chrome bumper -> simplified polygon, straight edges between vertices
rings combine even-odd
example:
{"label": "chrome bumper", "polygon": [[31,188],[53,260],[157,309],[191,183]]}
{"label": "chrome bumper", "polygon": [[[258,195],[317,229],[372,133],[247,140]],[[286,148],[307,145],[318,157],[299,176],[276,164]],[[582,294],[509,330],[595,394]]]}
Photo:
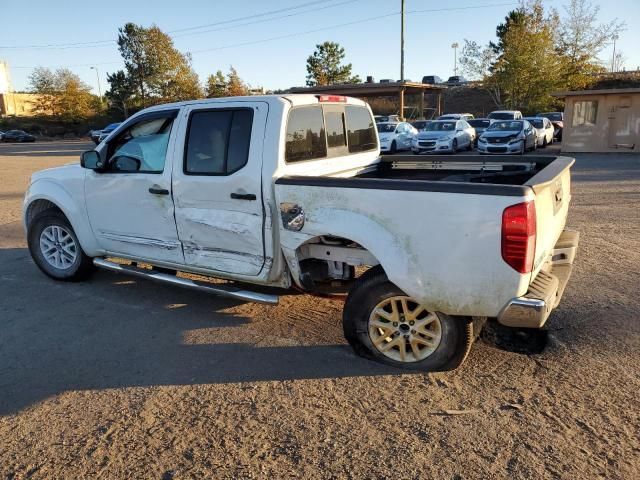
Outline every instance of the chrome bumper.
{"label": "chrome bumper", "polygon": [[542,328],[554,308],[559,304],[565,288],[571,275],[573,265],[579,242],[579,233],[571,230],[565,230],[560,237],[554,248],[549,269],[540,271],[530,286],[528,291],[524,296],[511,299],[503,308],[497,318],[500,323],[506,326],[524,328]]}

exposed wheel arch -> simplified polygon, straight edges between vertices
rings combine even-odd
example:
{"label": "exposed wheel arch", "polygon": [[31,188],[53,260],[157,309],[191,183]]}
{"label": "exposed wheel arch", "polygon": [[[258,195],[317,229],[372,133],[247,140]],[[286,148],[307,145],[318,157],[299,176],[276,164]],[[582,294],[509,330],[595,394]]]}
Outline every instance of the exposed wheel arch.
{"label": "exposed wheel arch", "polygon": [[54,203],[48,200],[44,199],[37,199],[30,203],[27,208],[25,218],[27,228],[36,216],[40,213],[47,210],[51,210],[59,212],[63,215],[69,220],[64,213],[61,208]]}

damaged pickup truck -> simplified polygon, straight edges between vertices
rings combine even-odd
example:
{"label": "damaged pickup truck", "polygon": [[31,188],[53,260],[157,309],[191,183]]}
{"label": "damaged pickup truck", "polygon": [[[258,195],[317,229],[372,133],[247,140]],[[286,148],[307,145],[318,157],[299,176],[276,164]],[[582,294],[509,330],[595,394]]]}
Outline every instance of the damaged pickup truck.
{"label": "damaged pickup truck", "polygon": [[473,157],[380,157],[377,133],[370,108],[360,100],[334,95],[278,95],[190,101],[147,108],[125,121],[93,150],[82,154],[80,163],[34,173],[24,201],[24,220],[30,252],[39,269],[56,280],[83,280],[97,267],[249,301],[277,304],[279,295],[295,290],[313,294],[346,296],[343,316],[344,334],[357,353],[394,366],[424,370],[454,369],[465,359],[474,340],[474,327],[491,316],[506,326],[541,328],[560,300],[571,271],[578,244],[578,233],[564,229],[570,200],[570,158],[532,156],[491,158]]}

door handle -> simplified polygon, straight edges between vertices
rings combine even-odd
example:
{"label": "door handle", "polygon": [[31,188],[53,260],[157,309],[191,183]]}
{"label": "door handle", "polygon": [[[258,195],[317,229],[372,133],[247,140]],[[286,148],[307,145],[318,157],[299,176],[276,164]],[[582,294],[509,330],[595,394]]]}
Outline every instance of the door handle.
{"label": "door handle", "polygon": [[237,193],[235,192],[230,194],[230,198],[234,199],[245,200],[251,200],[249,201],[256,200],[256,198],[257,198],[255,194],[249,194]]}
{"label": "door handle", "polygon": [[149,193],[160,195],[168,195],[170,190],[162,188],[154,186],[155,187],[151,187],[148,189]]}

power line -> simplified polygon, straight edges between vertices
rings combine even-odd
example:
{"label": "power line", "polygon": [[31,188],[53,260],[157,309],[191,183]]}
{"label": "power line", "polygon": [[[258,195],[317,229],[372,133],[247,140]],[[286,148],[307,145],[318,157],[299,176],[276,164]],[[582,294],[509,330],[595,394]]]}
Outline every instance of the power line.
{"label": "power line", "polygon": [[[337,0],[315,0],[295,6],[236,18],[213,23],[167,31],[168,34],[194,30],[233,23],[254,18],[263,17],[293,10],[298,10],[312,5],[333,2]],[[109,46],[117,42],[117,40],[99,40],[87,42],[81,42],[54,44],[6,46],[0,44],[0,49],[40,49],[44,48],[57,49],[68,49],[83,48],[99,46]],[[347,0],[336,4],[323,6],[318,8],[312,9],[271,18],[264,19],[237,25],[232,25],[221,29],[207,30],[200,32],[193,32],[175,36],[175,38],[190,35],[228,29],[270,21],[313,12],[342,5],[348,3],[352,3],[360,0]]]}

